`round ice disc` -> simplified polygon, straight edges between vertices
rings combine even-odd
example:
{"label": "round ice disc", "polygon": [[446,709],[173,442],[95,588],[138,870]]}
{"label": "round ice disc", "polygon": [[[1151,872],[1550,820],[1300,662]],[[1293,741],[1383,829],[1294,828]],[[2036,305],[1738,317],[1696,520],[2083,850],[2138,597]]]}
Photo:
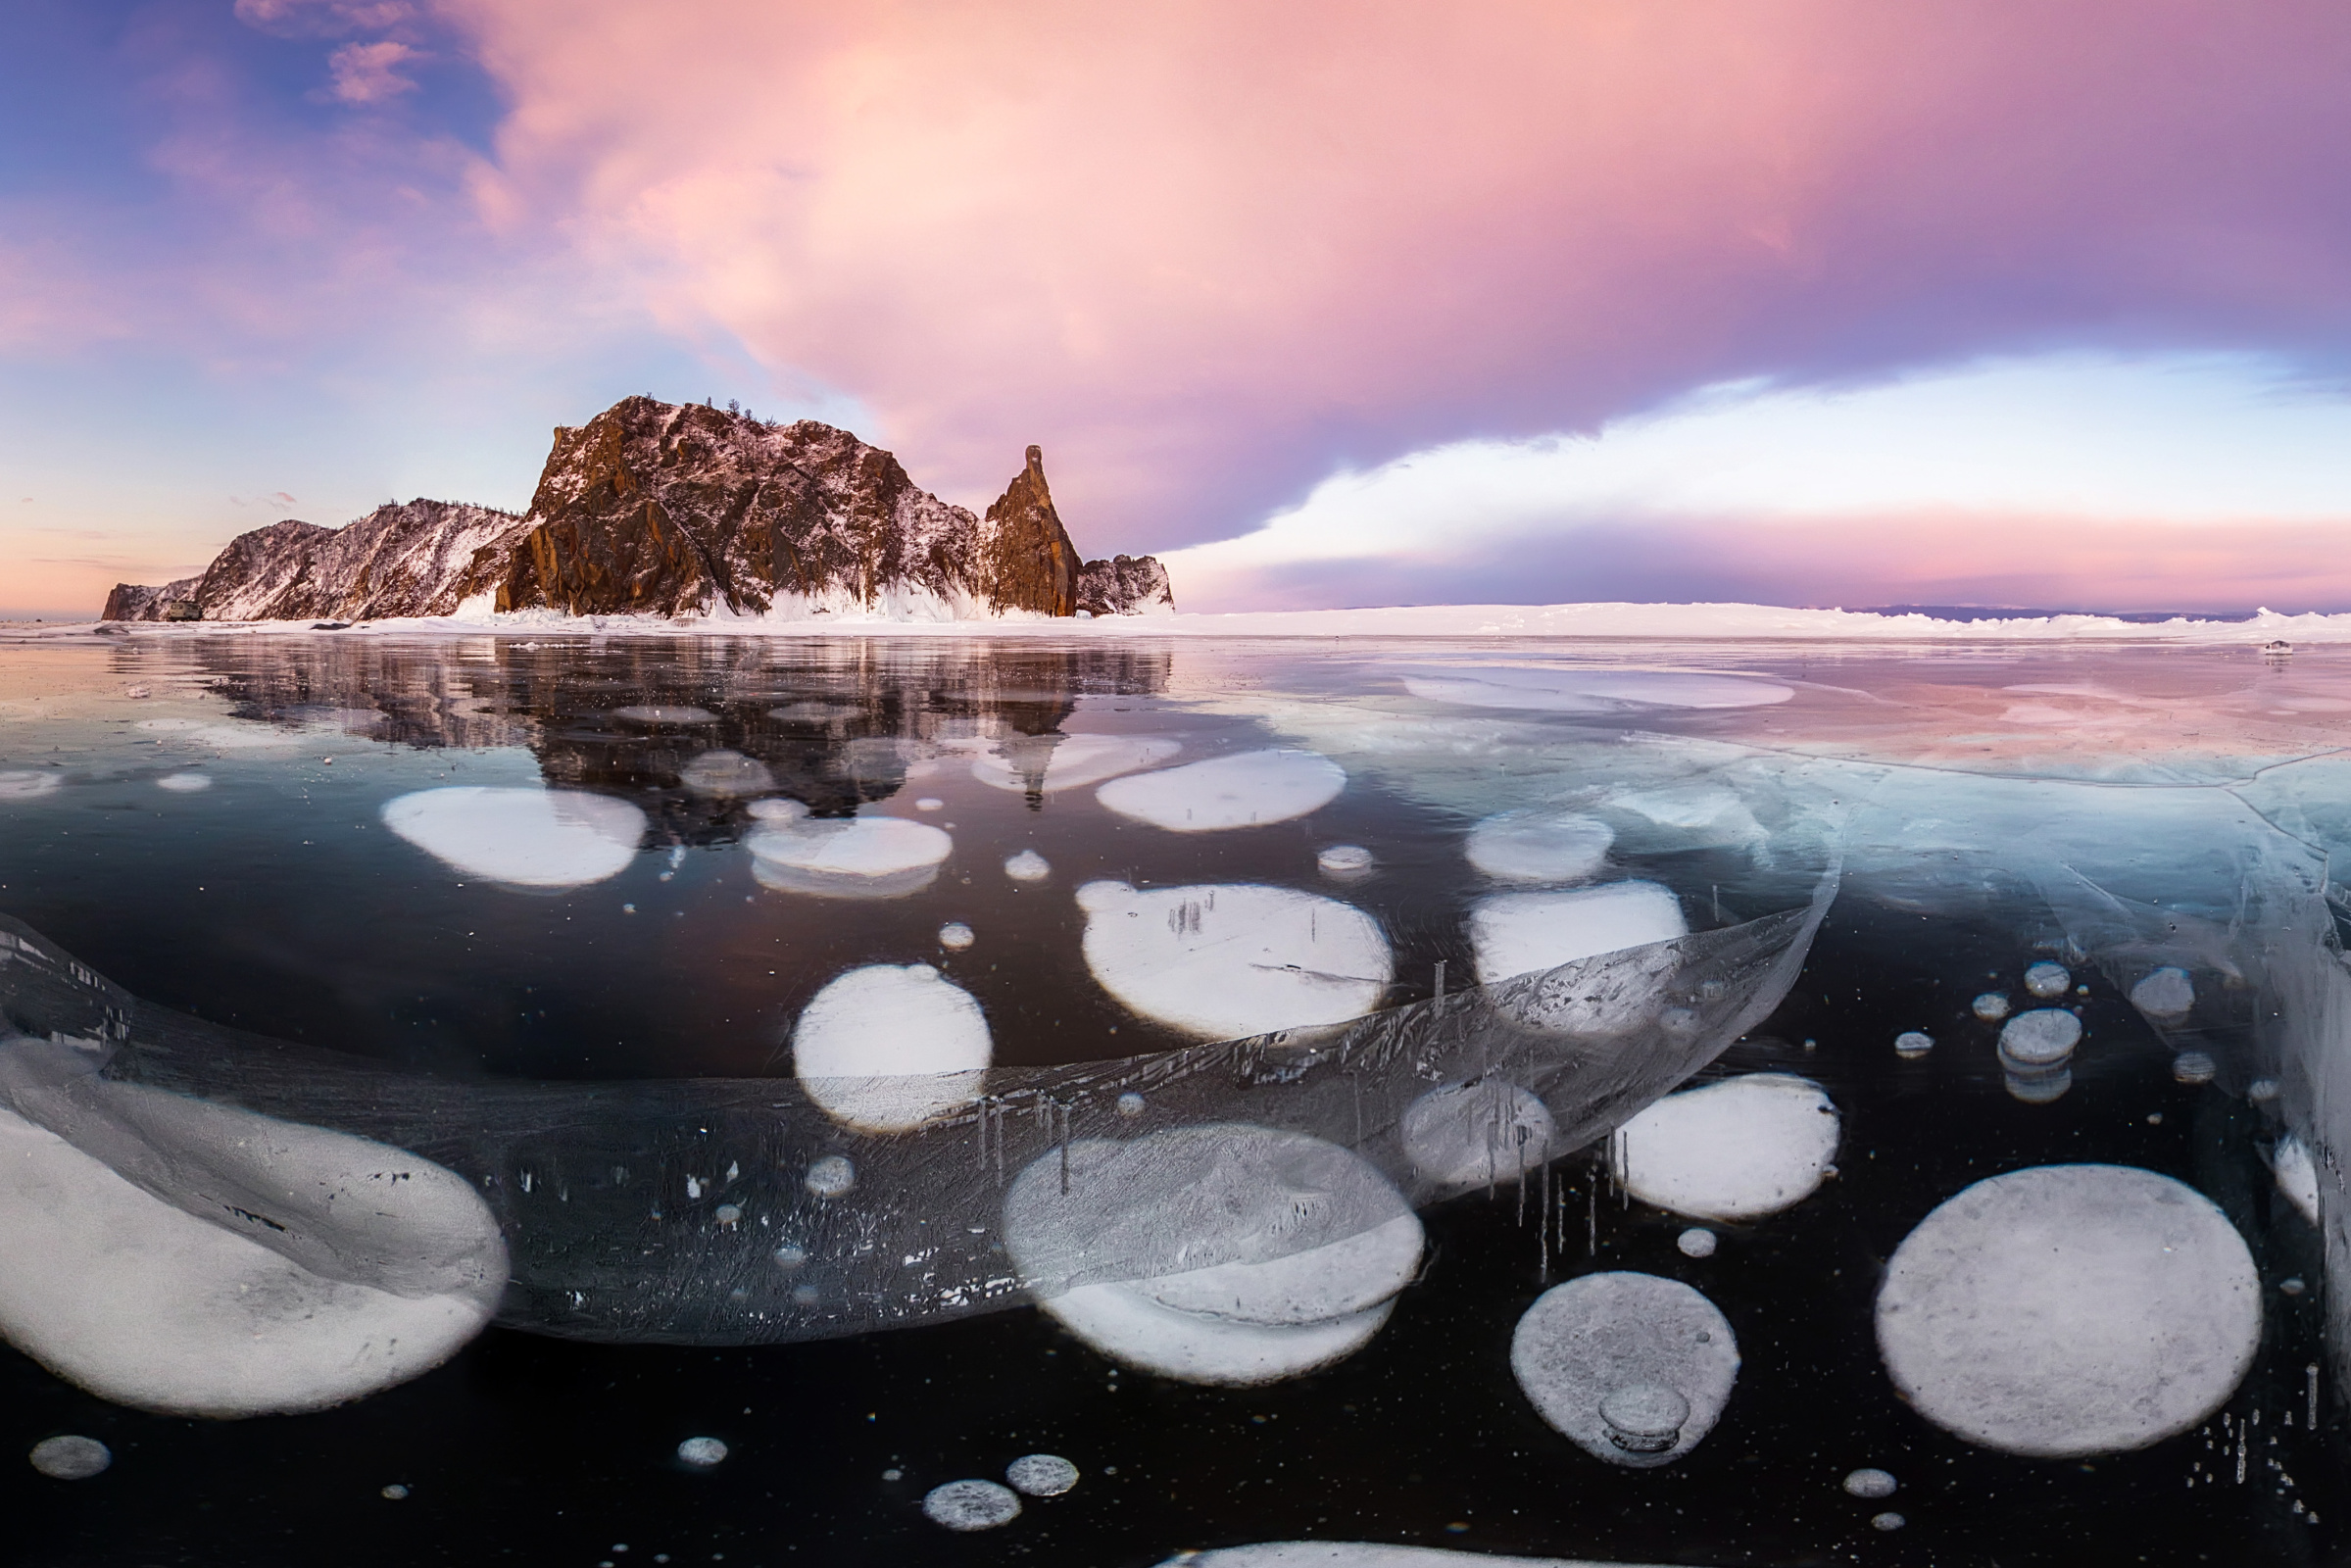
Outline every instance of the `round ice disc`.
{"label": "round ice disc", "polygon": [[[1512,1338],[1511,1364],[1514,1377],[1545,1421],[1594,1456],[1627,1467],[1650,1467],[1669,1463],[1690,1451],[1713,1427],[1728,1401],[1740,1362],[1730,1324],[1700,1293],[1675,1281],[1630,1271],[1587,1275],[1547,1292],[1523,1315]],[[1687,1407],[1668,1443],[1653,1417],[1672,1408],[1667,1393]]]}
{"label": "round ice disc", "polygon": [[1794,1205],[1818,1188],[1835,1156],[1840,1125],[1834,1104],[1818,1084],[1790,1075],[1760,1072],[1671,1095],[1644,1109],[1619,1132],[1626,1187],[1637,1199],[1679,1213],[1721,1220],[1750,1219]]}

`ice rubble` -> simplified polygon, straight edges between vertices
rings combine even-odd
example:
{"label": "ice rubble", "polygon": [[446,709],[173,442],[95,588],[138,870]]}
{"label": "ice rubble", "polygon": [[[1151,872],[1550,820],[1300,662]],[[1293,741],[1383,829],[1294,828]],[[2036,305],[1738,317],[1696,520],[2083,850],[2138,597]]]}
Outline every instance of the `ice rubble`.
{"label": "ice rubble", "polygon": [[646,827],[646,816],[636,807],[601,794],[523,788],[450,786],[405,794],[383,804],[380,820],[399,837],[467,876],[517,887],[563,888],[582,886],[615,876],[633,860]]}
{"label": "ice rubble", "polygon": [[1079,888],[1076,902],[1087,916],[1082,951],[1091,972],[1109,994],[1138,1013],[1202,1039],[1226,1038],[1347,1020],[1372,1010],[1386,991],[1393,974],[1390,947],[1375,920],[1347,904],[1290,889],[1247,883],[1138,890],[1122,882],[1095,881]]}
{"label": "ice rubble", "polygon": [[2195,1190],[2150,1171],[2111,1164],[2035,1166],[1977,1182],[1935,1209],[1906,1237],[1889,1260],[1876,1309],[1878,1341],[1888,1372],[1903,1398],[1927,1418],[1972,1443],[2030,1457],[2075,1457],[2137,1448],[2194,1427],[2229,1399],[2250,1366],[2262,1333],[2259,1280],[2248,1249],[2219,1208]]}
{"label": "ice rubble", "polygon": [[1032,782],[1024,767],[1027,759],[1012,744],[973,759],[970,773],[979,782],[1005,791],[1021,792],[1033,789],[1048,794],[1098,783],[1127,773],[1157,766],[1181,752],[1181,743],[1173,739],[1120,735],[1081,734],[1033,738],[1032,743],[1045,742],[1051,747],[1042,774]]}
{"label": "ice rubble", "polygon": [[1522,1317],[1513,1335],[1510,1356],[1512,1374],[1544,1420],[1592,1455],[1613,1464],[1643,1469],[1668,1464],[1688,1453],[1713,1429],[1730,1397],[1740,1363],[1731,1325],[1702,1295],[1684,1284],[1650,1275],[1618,1271],[1588,1274],[1544,1293]]}
{"label": "ice rubble", "polygon": [[1275,749],[1225,756],[1171,768],[1115,779],[1097,791],[1098,802],[1115,813],[1174,832],[1208,832],[1287,821],[1312,813],[1341,794],[1347,776],[1336,763],[1314,752]]}
{"label": "ice rubble", "polygon": [[1470,708],[1525,710],[1572,713],[1616,713],[1650,709],[1738,709],[1787,703],[1794,694],[1791,688],[1761,677],[1741,674],[1564,665],[1440,665],[1401,673],[1402,684],[1415,698]]}
{"label": "ice rubble", "polygon": [[1634,1198],[1677,1213],[1723,1221],[1754,1219],[1795,1205],[1817,1190],[1835,1158],[1840,1124],[1834,1104],[1820,1085],[1788,1074],[1753,1073],[1672,1094],[1634,1116],[1618,1133],[1622,1181]]}
{"label": "ice rubble", "polygon": [[1489,895],[1473,906],[1469,925],[1478,979],[1485,983],[1545,969],[1582,958],[1683,937],[1689,929],[1678,899],[1667,889],[1650,881],[1627,881],[1596,887],[1555,892],[1523,892]]}
{"label": "ice rubble", "polygon": [[1485,876],[1501,882],[1571,883],[1587,880],[1604,865],[1615,835],[1605,822],[1575,812],[1521,810],[1495,814],[1477,822],[1466,839],[1465,854],[1471,865]]}
{"label": "ice rubble", "polygon": [[800,802],[772,799],[757,803],[758,825],[746,839],[756,879],[770,889],[827,897],[878,898],[906,896],[928,886],[953,849],[953,838],[941,829],[906,818],[882,815],[814,819]]}
{"label": "ice rubble", "polygon": [[879,1132],[906,1131],[973,1100],[993,1055],[992,1034],[977,1001],[925,963],[904,965],[874,964],[851,970],[828,982],[803,1009],[792,1036],[795,1074],[812,1102],[845,1125]]}

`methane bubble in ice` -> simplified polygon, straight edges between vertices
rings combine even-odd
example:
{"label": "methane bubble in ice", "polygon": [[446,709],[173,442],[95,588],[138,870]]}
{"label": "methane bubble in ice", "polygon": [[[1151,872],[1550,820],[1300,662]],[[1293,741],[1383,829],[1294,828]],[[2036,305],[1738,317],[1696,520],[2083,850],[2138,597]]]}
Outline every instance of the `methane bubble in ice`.
{"label": "methane bubble in ice", "polygon": [[1856,1497],[1872,1500],[1879,1500],[1894,1494],[1898,1485],[1896,1478],[1883,1469],[1864,1468],[1852,1471],[1843,1479],[1842,1486],[1846,1493]]}
{"label": "methane bubble in ice", "polygon": [[675,1450],[678,1460],[690,1466],[701,1469],[709,1469],[720,1463],[728,1456],[729,1447],[722,1440],[712,1437],[692,1437],[680,1443]]}
{"label": "methane bubble in ice", "polygon": [[92,1478],[109,1468],[114,1457],[106,1444],[84,1436],[67,1435],[48,1438],[36,1444],[27,1454],[31,1465],[39,1473],[53,1479],[72,1481]]}
{"label": "methane bubble in ice", "polygon": [[[226,1418],[322,1409],[406,1381],[439,1364],[487,1326],[507,1283],[508,1257],[497,1220],[464,1177],[386,1145],[138,1086],[101,1082],[79,1052],[19,1040],[0,1048],[0,1095],[30,1114],[56,1117],[76,1144],[12,1111],[0,1110],[0,1335],[59,1375],[111,1401],[175,1415]],[[97,1151],[158,1188],[187,1193],[187,1209],[165,1201],[75,1144]]]}
{"label": "methane bubble in ice", "polygon": [[2273,1152],[2271,1162],[2275,1181],[2280,1193],[2314,1225],[2319,1223],[2320,1188],[2316,1165],[2308,1147],[2299,1137],[2289,1134],[2278,1140]]}
{"label": "methane bubble in ice", "polygon": [[1041,778],[1033,777],[1017,742],[974,759],[969,769],[975,780],[1004,791],[1025,792],[1034,789],[1047,794],[1081,787],[1146,768],[1154,767],[1180,753],[1181,743],[1172,739],[1088,734],[1059,737],[1023,738],[1031,745],[1050,740],[1051,746]]}
{"label": "methane bubble in ice", "polygon": [[1060,1153],[1045,1155],[1022,1171],[1005,1197],[1003,1237],[1020,1277],[1045,1311],[1096,1350],[1137,1369],[1204,1385],[1261,1385],[1328,1365],[1361,1348],[1386,1321],[1396,1297],[1416,1274],[1422,1248],[1422,1229],[1402,1198],[1378,1170],[1350,1151],[1302,1134],[1239,1123],[1176,1128],[1127,1141],[1080,1140],[1067,1146],[1066,1190]]}
{"label": "methane bubble in ice", "polygon": [[1739,675],[1656,670],[1516,666],[1456,666],[1404,675],[1405,689],[1424,700],[1478,708],[1581,712],[1614,712],[1650,708],[1736,709],[1784,703],[1794,695],[1790,688],[1766,680]]}
{"label": "methane bubble in ice", "polygon": [[1335,845],[1324,849],[1317,854],[1317,868],[1326,875],[1343,879],[1360,876],[1373,869],[1375,858],[1369,849],[1354,845]]}
{"label": "methane bubble in ice", "polygon": [[2046,1072],[2064,1067],[2072,1057],[2082,1032],[2080,1018],[2071,1011],[2058,1008],[2038,1008],[2016,1015],[2004,1025],[1999,1038],[1998,1053],[2003,1067],[2020,1074]]}
{"label": "methane bubble in ice", "polygon": [[1573,813],[1525,810],[1507,812],[1486,818],[1471,830],[1464,850],[1471,865],[1487,877],[1503,882],[1571,883],[1588,879],[1603,867],[1615,834],[1603,821]]}
{"label": "methane bubble in ice", "polygon": [[2181,1051],[2175,1058],[2172,1069],[2175,1080],[2185,1085],[2199,1085],[2209,1083],[2217,1076],[2217,1063],[2212,1055],[2202,1051]]}
{"label": "methane bubble in ice", "polygon": [[1751,1219],[1792,1206],[1818,1189],[1835,1157],[1840,1123],[1829,1096],[1815,1083],[1790,1075],[1758,1072],[1667,1096],[1634,1117],[1617,1133],[1626,1189],[1639,1200],[1685,1215],[1721,1220]]}
{"label": "methane bubble in ice", "polygon": [[1555,1129],[1552,1116],[1540,1098],[1498,1079],[1485,1078],[1470,1083],[1440,1086],[1417,1098],[1402,1113],[1399,1130],[1405,1155],[1424,1179],[1440,1190],[1513,1183],[1547,1164]]}
{"label": "methane bubble in ice", "polygon": [[647,825],[644,813],[633,805],[607,796],[583,792],[517,788],[455,786],[404,794],[384,804],[379,816],[397,836],[468,876],[520,887],[561,888],[583,886],[616,875],[632,861]]}
{"label": "methane bubble in ice", "polygon": [[2029,993],[2035,998],[2045,1000],[2063,995],[2072,984],[2071,973],[2062,965],[2047,961],[2032,963],[2025,972],[2024,983]]}
{"label": "methane bubble in ice", "polygon": [[0,770],[0,800],[32,798],[48,794],[60,787],[60,776],[55,772],[31,770]]}
{"label": "methane bubble in ice", "polygon": [[1016,1491],[1031,1497],[1058,1496],[1071,1491],[1079,1480],[1079,1470],[1068,1459],[1054,1454],[1032,1453],[1013,1460],[1005,1471],[1006,1482]]}
{"label": "methane bubble in ice", "polygon": [[717,715],[705,709],[689,706],[639,705],[619,708],[612,710],[612,716],[628,723],[649,727],[694,725],[715,722]]}
{"label": "methane bubble in ice", "polygon": [[1676,939],[1689,933],[1679,901],[1669,890],[1650,881],[1629,881],[1571,891],[1494,894],[1479,900],[1469,921],[1478,980],[1488,984],[1605,953]]}
{"label": "methane bubble in ice", "polygon": [[1677,1249],[1690,1258],[1704,1258],[1713,1255],[1717,1249],[1717,1239],[1711,1231],[1697,1226],[1683,1231],[1677,1239]]}
{"label": "methane bubble in ice", "polygon": [[156,779],[157,787],[175,793],[189,793],[198,792],[211,788],[213,781],[210,776],[202,773],[183,771],[165,775]]}
{"label": "methane bubble in ice", "polygon": [[970,926],[961,922],[950,922],[941,926],[938,935],[939,945],[950,951],[963,951],[974,945],[975,934]]}
{"label": "methane bubble in ice", "polygon": [[1098,790],[1097,801],[1118,814],[1175,832],[1216,831],[1290,820],[1309,814],[1340,795],[1347,776],[1334,761],[1314,752],[1279,749],[1238,754],[1114,780]]}
{"label": "methane bubble in ice", "polygon": [[2156,968],[2135,982],[2130,992],[2130,1001],[2142,1013],[2152,1018],[2168,1020],[2183,1017],[2192,1010],[2194,1000],[2193,984],[2187,972],[2180,967],[2167,965]]}
{"label": "methane bubble in ice", "polygon": [[1740,1362],[1731,1326],[1701,1294],[1675,1281],[1630,1271],[1590,1274],[1546,1292],[1520,1319],[1510,1349],[1513,1375],[1543,1420],[1597,1458],[1623,1466],[1647,1468],[1669,1463],[1690,1451],[1715,1426],[1732,1391]]}
{"label": "methane bubble in ice", "polygon": [[1051,866],[1044,857],[1032,849],[1024,849],[1007,858],[1004,863],[1004,874],[1013,881],[1028,882],[1042,881],[1051,874]]}
{"label": "methane bubble in ice", "polygon": [[832,1154],[820,1157],[808,1166],[804,1179],[807,1190],[816,1197],[828,1199],[844,1196],[855,1188],[856,1172],[853,1162],[844,1155]]}
{"label": "methane bubble in ice", "polygon": [[962,1480],[933,1488],[925,1496],[921,1507],[927,1517],[948,1530],[966,1533],[995,1529],[1010,1523],[1022,1510],[1017,1496],[1006,1487],[984,1480]]}
{"label": "methane bubble in ice", "polygon": [[1977,1182],[1930,1213],[1895,1250],[1879,1296],[1876,1316],[1880,1349],[1897,1391],[1919,1413],[1969,1442],[2031,1457],[2075,1457],[2138,1448],[2195,1427],[2229,1398],[2250,1365],[2262,1332],[2258,1275],[2245,1245],[2220,1209],[2194,1190],[2147,1170],[2102,1164],[2036,1166]]}
{"label": "methane bubble in ice", "polygon": [[1932,1052],[1935,1042],[1932,1036],[1920,1031],[1906,1031],[1896,1036],[1894,1048],[1897,1054],[1906,1058],[1923,1057]]}
{"label": "methane bubble in ice", "polygon": [[759,881],[777,890],[835,897],[899,897],[928,887],[953,848],[953,839],[941,829],[906,818],[882,815],[838,819],[811,818],[794,802],[759,802],[761,823],[746,840]]}
{"label": "methane bubble in ice", "polygon": [[1883,1532],[1891,1532],[1903,1528],[1907,1522],[1905,1516],[1895,1511],[1886,1511],[1873,1516],[1870,1522],[1873,1528]]}
{"label": "methane bubble in ice", "polygon": [[1087,916],[1082,950],[1090,970],[1106,991],[1133,1011],[1203,1039],[1224,1039],[1356,1018],[1376,1007],[1393,975],[1390,949],[1375,920],[1349,905],[1294,890],[1246,883],[1141,890],[1119,882],[1096,881],[1079,888],[1076,901]]}
{"label": "methane bubble in ice", "polygon": [[1997,1022],[2007,1017],[2011,1009],[2010,1001],[2005,994],[1993,992],[1980,995],[1973,1000],[1972,1010],[1975,1016],[1986,1022]]}
{"label": "methane bubble in ice", "polygon": [[792,1038],[795,1074],[811,1101],[840,1123],[865,1131],[906,1132],[972,1100],[993,1054],[990,1030],[977,1001],[925,963],[903,966],[876,964],[850,970],[825,985],[802,1011]]}
{"label": "methane bubble in ice", "polygon": [[712,798],[756,797],[771,791],[777,786],[771,770],[764,763],[732,750],[710,750],[697,755],[680,771],[680,782],[690,793]]}

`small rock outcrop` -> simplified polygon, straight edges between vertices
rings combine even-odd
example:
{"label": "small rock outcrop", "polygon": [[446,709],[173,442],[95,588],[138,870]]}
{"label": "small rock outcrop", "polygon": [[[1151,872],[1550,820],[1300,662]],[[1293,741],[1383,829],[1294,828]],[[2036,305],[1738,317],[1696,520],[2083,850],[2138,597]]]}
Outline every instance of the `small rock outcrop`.
{"label": "small rock outcrop", "polygon": [[1075,607],[1097,616],[1173,614],[1175,611],[1168,571],[1155,558],[1119,555],[1110,559],[1086,563],[1079,573]]}
{"label": "small rock outcrop", "polygon": [[1039,448],[983,517],[917,488],[894,456],[823,423],[769,424],[733,411],[630,397],[578,427],[559,428],[527,514],[423,500],[383,507],[339,530],[289,519],[236,537],[199,579],[159,588],[118,585],[105,619],[357,620],[546,609],[572,614],[731,615],[808,620],[843,613],[905,619],[967,619],[1010,612],[1053,615],[1172,612],[1164,569],[1149,557],[1082,564],[1048,489]]}

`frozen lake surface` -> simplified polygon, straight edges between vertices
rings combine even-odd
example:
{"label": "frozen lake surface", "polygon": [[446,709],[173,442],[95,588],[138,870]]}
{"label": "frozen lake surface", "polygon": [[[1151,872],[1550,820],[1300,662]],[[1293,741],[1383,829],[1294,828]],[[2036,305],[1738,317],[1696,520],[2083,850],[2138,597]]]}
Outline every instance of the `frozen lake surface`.
{"label": "frozen lake surface", "polygon": [[2351,832],[2351,650],[2000,644],[1394,637],[613,637],[542,626],[523,636],[55,635],[0,643],[0,1433],[24,1457],[0,1482],[26,1555],[54,1562],[1160,1563],[1175,1555],[1325,1564],[2340,1561],[2345,1553],[2351,976],[2341,956]]}

